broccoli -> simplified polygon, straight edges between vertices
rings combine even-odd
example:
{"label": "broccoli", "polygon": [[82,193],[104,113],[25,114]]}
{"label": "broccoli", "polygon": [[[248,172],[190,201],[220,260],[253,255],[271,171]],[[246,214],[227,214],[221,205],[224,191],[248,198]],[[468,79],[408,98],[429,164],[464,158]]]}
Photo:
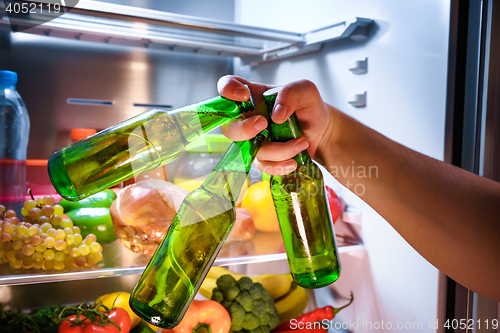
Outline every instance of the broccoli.
{"label": "broccoli", "polygon": [[270,324],[271,319],[270,315],[267,313],[266,313],[260,317],[260,322],[261,326],[268,326],[269,322]]}
{"label": "broccoli", "polygon": [[231,286],[235,286],[236,284],[234,277],[228,274],[227,274],[218,278],[216,282],[218,289],[222,291],[223,292],[226,287]]}
{"label": "broccoli", "polygon": [[254,298],[253,299],[249,292],[245,291],[243,291],[236,297],[236,301],[245,309],[245,311],[249,312],[252,310],[253,306],[253,302]]}
{"label": "broccoli", "polygon": [[248,291],[250,295],[253,299],[261,299],[262,297],[262,291],[263,287],[262,286],[262,290],[259,286],[255,285],[248,290]]}
{"label": "broccoli", "polygon": [[246,312],[242,306],[235,302],[232,302],[230,306],[228,307],[228,311],[230,315],[231,319],[231,322],[232,326],[242,326],[244,321]]}
{"label": "broccoli", "polygon": [[260,326],[260,322],[259,318],[252,313],[251,312],[247,312],[245,315],[245,319],[243,323],[242,327],[247,330],[253,330]]}
{"label": "broccoli", "polygon": [[225,300],[233,301],[240,293],[240,289],[237,288],[239,287],[228,285],[230,286],[225,287],[225,289],[223,289],[222,293]]}
{"label": "broccoli", "polygon": [[236,285],[240,290],[245,291],[250,289],[253,285],[253,283],[251,279],[247,277],[242,277],[241,279],[236,282]]}
{"label": "broccoli", "polygon": [[224,300],[224,297],[222,293],[218,288],[214,288],[212,295],[212,299],[220,303]]}
{"label": "broccoli", "polygon": [[261,299],[255,299],[254,301],[253,299],[252,309],[252,313],[256,315],[256,316],[260,318],[262,316],[266,313],[265,304],[263,300]]}
{"label": "broccoli", "polygon": [[230,275],[223,275],[216,280],[217,288],[213,288],[212,299],[222,304],[229,312],[231,319],[231,332],[252,333],[268,333],[278,325],[279,319],[279,315],[274,304],[274,301],[266,289],[259,283],[253,283],[251,279],[247,277],[243,277],[237,281]]}

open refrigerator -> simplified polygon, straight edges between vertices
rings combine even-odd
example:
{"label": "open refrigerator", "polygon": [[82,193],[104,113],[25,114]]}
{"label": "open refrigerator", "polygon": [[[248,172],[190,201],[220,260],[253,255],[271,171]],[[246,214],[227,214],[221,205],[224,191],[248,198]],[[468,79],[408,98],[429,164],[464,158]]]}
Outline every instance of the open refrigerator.
{"label": "open refrigerator", "polygon": [[[309,79],[316,84],[325,101],[394,140],[415,150],[497,180],[495,152],[495,119],[494,90],[500,86],[495,59],[499,54],[493,41],[498,39],[499,4],[494,1],[325,1],[183,1],[81,1],[69,12],[43,24],[44,16],[23,17],[36,26],[13,34],[4,6],[0,23],[0,68],[17,71],[20,78],[18,88],[26,103],[32,124],[27,159],[44,161],[56,150],[70,144],[70,129],[83,127],[103,129],[153,107],[173,108],[189,104],[217,95],[216,82],[221,75],[236,74],[253,81],[277,85],[300,79]],[[340,280],[327,287],[309,291],[308,309],[329,305],[340,306],[354,293],[355,303],[337,315],[329,332],[473,332],[492,332],[496,330],[469,330],[443,326],[446,320],[500,318],[498,303],[474,294],[447,278],[423,258],[379,215],[363,202],[363,179],[367,177],[391,177],[379,173],[375,165],[365,170],[335,170],[357,173],[359,181],[348,188],[341,186],[330,173],[323,170],[325,181],[347,204],[347,209],[336,225],[342,269]],[[0,301],[6,308],[25,309],[58,303],[90,301],[107,292],[132,290],[147,262],[147,258],[133,253],[116,242],[104,247],[104,264],[97,268],[56,272],[13,271],[5,265],[0,268]],[[252,252],[225,251],[214,263],[245,274],[287,273],[288,265],[285,254],[279,250],[280,234],[255,239]],[[169,176],[176,167],[174,162],[167,166]]]}

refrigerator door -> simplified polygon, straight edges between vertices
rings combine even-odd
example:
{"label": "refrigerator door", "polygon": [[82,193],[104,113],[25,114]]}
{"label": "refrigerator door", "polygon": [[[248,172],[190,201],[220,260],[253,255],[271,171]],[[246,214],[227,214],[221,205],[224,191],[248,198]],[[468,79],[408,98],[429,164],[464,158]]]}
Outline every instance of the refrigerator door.
{"label": "refrigerator door", "polygon": [[[450,56],[447,113],[445,161],[469,171],[500,182],[499,165],[500,152],[498,144],[500,137],[500,107],[498,101],[498,92],[500,88],[500,68],[498,61],[500,54],[499,42],[500,32],[500,4],[496,1],[484,0],[486,1],[454,1],[451,6],[450,39]],[[446,317],[450,325],[445,332],[499,332],[500,307],[497,302],[474,293],[452,280],[447,278]],[[468,324],[465,328],[453,324],[465,320]]]}
{"label": "refrigerator door", "polygon": [[[450,3],[445,1],[378,1],[368,0],[338,1],[258,1],[239,1],[236,10],[236,16],[240,23],[297,31],[308,31],[353,17],[366,17],[374,20],[366,40],[361,42],[350,41],[325,45],[318,53],[252,66],[244,66],[236,59],[235,73],[250,80],[272,84],[281,84],[300,79],[309,79],[317,85],[325,101],[396,141],[442,161],[444,157]],[[343,270],[340,279],[328,288],[316,291],[318,306],[329,304],[339,306],[345,303],[352,290],[355,297],[354,305],[340,312],[331,330],[337,332],[385,332],[396,331],[441,332],[441,322],[444,317],[444,280],[439,271],[418,254],[389,224],[363,201],[363,179],[348,189],[342,187],[328,174],[326,180],[350,206],[361,210],[363,249],[341,254]],[[377,173],[375,165],[371,177],[387,177]]]}

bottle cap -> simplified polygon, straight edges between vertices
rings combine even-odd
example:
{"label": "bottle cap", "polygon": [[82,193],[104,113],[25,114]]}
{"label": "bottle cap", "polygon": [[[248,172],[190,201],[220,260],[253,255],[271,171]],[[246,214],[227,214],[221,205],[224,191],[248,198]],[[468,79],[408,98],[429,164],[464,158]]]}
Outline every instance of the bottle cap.
{"label": "bottle cap", "polygon": [[282,87],[283,86],[278,86],[273,88],[272,88],[265,91],[263,94],[264,97],[268,97],[274,95],[276,95],[281,91]]}
{"label": "bottle cap", "polygon": [[16,72],[5,70],[0,70],[0,85],[16,85],[18,76]]}
{"label": "bottle cap", "polygon": [[97,132],[95,129],[83,128],[73,128],[71,131],[71,139],[74,141],[79,141],[84,139],[96,133]]}
{"label": "bottle cap", "polygon": [[263,93],[263,98],[265,103],[268,107],[268,117],[271,118],[273,108],[274,108],[275,101],[279,92],[281,91],[282,87],[283,86],[278,86],[268,90]]}
{"label": "bottle cap", "polygon": [[232,142],[232,141],[221,134],[207,134],[190,143],[185,147],[185,151],[191,153],[201,153],[218,154],[222,154],[228,149]]}

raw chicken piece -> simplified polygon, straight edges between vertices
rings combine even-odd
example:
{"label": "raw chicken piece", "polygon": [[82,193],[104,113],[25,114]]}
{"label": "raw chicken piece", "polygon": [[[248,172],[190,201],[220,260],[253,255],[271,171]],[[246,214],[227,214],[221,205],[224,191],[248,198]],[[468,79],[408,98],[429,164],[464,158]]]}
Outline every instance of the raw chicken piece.
{"label": "raw chicken piece", "polygon": [[227,238],[226,242],[237,241],[242,241],[251,239],[255,234],[256,228],[255,230],[255,225],[253,219],[247,209],[241,208],[236,208],[235,213],[236,220],[232,229],[230,233]]}
{"label": "raw chicken piece", "polygon": [[[140,181],[126,187],[120,191],[110,208],[110,212],[116,233],[122,243],[128,248],[135,252],[141,252],[148,256],[152,256],[157,247],[161,242],[174,218],[177,211],[188,191],[167,181],[155,179],[149,179]],[[252,217],[246,209],[236,207],[236,220],[232,230],[228,237],[226,242],[250,240],[255,233],[255,227]]]}
{"label": "raw chicken piece", "polygon": [[110,208],[110,213],[114,224],[115,232],[123,244],[134,252],[141,252],[149,256],[153,255],[154,252],[162,240],[175,216],[177,210],[180,205],[189,191],[163,180],[153,179],[149,180],[143,180],[128,186],[121,190]]}

